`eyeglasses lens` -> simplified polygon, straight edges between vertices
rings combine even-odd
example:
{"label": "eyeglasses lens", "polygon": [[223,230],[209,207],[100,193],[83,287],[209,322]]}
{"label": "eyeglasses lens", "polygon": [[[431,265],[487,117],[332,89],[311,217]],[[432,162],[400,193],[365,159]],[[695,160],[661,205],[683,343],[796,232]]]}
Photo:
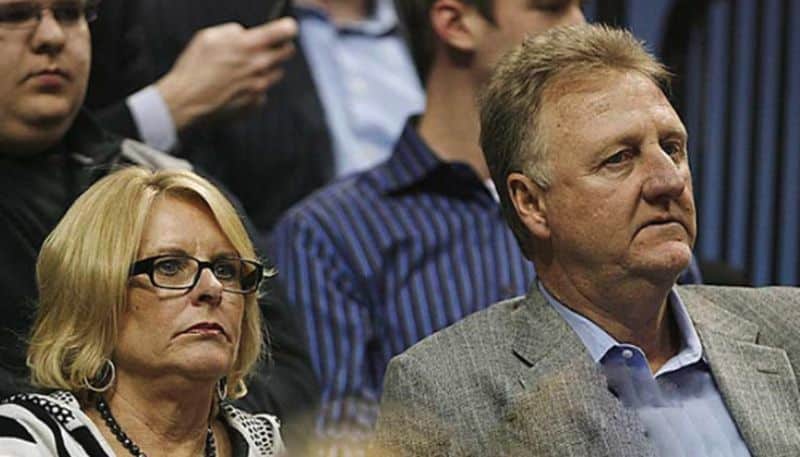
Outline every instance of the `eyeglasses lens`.
{"label": "eyeglasses lens", "polygon": [[87,4],[83,2],[75,1],[54,2],[49,7],[36,2],[0,2],[0,26],[15,28],[24,28],[33,27],[38,24],[44,9],[49,9],[56,21],[63,25],[76,25],[82,18],[89,22],[97,18],[97,7],[93,4]]}
{"label": "eyeglasses lens", "polygon": [[[258,263],[232,258],[222,258],[214,260],[209,269],[222,285],[224,290],[242,293],[252,292],[258,285],[260,277]],[[157,260],[153,265],[153,280],[156,286],[168,288],[189,288],[194,285],[200,266],[199,262],[195,259],[188,257],[174,256],[176,257],[164,257]]]}

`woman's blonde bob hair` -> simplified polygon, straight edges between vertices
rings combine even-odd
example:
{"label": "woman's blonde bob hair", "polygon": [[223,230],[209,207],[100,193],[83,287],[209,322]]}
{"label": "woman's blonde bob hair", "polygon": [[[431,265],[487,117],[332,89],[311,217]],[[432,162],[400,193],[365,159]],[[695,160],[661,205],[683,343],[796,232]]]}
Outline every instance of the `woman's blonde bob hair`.
{"label": "woman's blonde bob hair", "polygon": [[[111,359],[117,342],[120,318],[127,306],[127,290],[130,267],[136,259],[146,222],[156,199],[168,196],[204,202],[230,242],[242,258],[256,259],[254,247],[236,210],[226,197],[208,181],[192,172],[173,170],[153,171],[139,167],[128,167],[107,175],[78,198],[43,244],[37,263],[37,279],[39,294],[39,305],[31,335],[27,358],[33,385],[44,388],[61,389],[88,395],[86,380],[93,381],[101,372],[107,359]],[[245,304],[239,349],[231,372],[227,374],[228,396],[235,399],[244,396],[247,391],[244,380],[263,354],[262,326],[257,293],[245,295]]]}

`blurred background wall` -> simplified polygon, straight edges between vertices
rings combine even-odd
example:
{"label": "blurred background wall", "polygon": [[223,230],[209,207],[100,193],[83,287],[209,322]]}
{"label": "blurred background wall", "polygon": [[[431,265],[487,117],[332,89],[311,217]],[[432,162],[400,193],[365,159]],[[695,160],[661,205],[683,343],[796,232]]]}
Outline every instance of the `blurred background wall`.
{"label": "blurred background wall", "polygon": [[777,284],[800,285],[800,0],[594,0],[585,2],[585,10],[589,19],[629,27],[677,74],[673,89],[673,101],[689,131],[691,160],[700,227],[696,252],[706,269],[706,276],[713,276],[726,265],[743,273],[747,281],[755,285]]}

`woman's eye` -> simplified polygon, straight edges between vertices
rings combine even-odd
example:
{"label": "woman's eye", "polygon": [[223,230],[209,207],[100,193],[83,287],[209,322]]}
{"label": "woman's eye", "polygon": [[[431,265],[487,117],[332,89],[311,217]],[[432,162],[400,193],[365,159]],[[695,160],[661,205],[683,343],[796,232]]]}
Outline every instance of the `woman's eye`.
{"label": "woman's eye", "polygon": [[222,279],[231,279],[236,277],[238,273],[238,262],[230,261],[220,261],[214,264],[214,274],[217,278]]}
{"label": "woman's eye", "polygon": [[182,270],[185,265],[185,261],[181,261],[180,259],[166,259],[158,262],[155,266],[156,269],[159,274],[168,275],[174,275],[178,273]]}

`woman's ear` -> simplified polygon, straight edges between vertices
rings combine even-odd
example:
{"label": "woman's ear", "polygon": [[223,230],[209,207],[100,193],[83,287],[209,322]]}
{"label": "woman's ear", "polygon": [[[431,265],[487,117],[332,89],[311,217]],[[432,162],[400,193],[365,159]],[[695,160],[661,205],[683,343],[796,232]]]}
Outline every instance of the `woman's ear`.
{"label": "woman's ear", "polygon": [[509,195],[511,201],[519,218],[531,234],[540,239],[548,239],[550,236],[550,230],[547,217],[547,209],[544,197],[545,191],[529,177],[519,172],[513,172],[508,175],[506,182]]}

